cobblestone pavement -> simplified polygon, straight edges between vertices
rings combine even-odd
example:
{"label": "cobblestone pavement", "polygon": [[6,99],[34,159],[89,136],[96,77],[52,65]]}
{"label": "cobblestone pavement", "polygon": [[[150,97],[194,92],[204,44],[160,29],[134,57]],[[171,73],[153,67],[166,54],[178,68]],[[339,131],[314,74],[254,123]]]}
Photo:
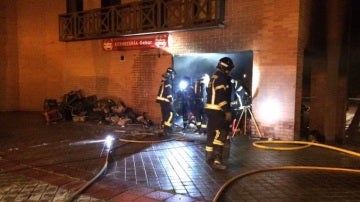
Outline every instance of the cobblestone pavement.
{"label": "cobblestone pavement", "polygon": [[[206,137],[193,132],[177,133],[167,137],[160,137],[157,130],[136,125],[130,125],[126,127],[112,126],[87,122],[83,123],[66,121],[50,124],[46,124],[40,112],[1,112],[0,120],[0,201],[194,201],[211,201],[217,196],[221,201],[360,201],[360,172],[341,171],[337,168],[360,169],[360,157],[318,147],[311,147],[299,150],[285,151],[260,149],[253,146],[254,140],[243,135],[232,138],[227,171],[214,171],[205,161],[204,145]],[[343,148],[359,152],[359,145],[356,141],[342,146]],[[104,140],[109,134],[116,139],[108,149]],[[325,171],[317,169],[308,169],[304,166],[331,167],[336,169]],[[255,170],[255,174],[246,176],[229,183],[230,180]],[[284,166],[302,166],[294,169],[280,169]],[[104,172],[100,172],[105,167]]]}

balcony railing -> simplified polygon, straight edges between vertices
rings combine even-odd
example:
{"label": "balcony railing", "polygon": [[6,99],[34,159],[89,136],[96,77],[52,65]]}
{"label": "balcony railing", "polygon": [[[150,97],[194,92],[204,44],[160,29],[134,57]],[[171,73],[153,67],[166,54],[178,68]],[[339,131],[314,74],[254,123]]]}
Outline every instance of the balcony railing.
{"label": "balcony railing", "polygon": [[102,39],[122,36],[171,31],[189,30],[193,29],[212,28],[217,27],[223,23],[224,17],[224,0],[150,0],[139,2],[126,4],[102,8],[79,12],[68,13],[59,15],[59,41],[76,41],[83,40]]}

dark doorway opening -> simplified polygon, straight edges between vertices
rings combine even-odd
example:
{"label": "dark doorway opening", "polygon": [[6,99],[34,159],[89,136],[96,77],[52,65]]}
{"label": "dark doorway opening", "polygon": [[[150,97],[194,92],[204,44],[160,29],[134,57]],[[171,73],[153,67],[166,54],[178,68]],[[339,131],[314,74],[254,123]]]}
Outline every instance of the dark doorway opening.
{"label": "dark doorway opening", "polygon": [[[231,74],[233,79],[240,81],[243,87],[246,88],[249,95],[252,95],[251,89],[252,89],[253,60],[253,51],[243,51],[241,52],[211,53],[199,53],[176,55],[173,56],[173,63],[176,75],[173,81],[173,94],[175,95],[174,100],[174,106],[177,113],[177,117],[181,116],[181,102],[177,95],[181,94],[182,89],[181,85],[183,81],[187,81],[188,85],[195,86],[195,83],[206,74],[210,77],[216,71],[216,67],[219,61],[223,57],[230,57],[233,61],[235,68],[233,69]],[[179,119],[175,118],[176,123]],[[182,125],[179,122],[175,124]]]}

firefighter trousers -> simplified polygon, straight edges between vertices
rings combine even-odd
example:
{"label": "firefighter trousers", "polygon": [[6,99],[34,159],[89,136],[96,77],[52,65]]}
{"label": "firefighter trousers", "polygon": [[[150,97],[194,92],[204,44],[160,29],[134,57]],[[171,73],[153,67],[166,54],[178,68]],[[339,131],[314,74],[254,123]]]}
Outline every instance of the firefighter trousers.
{"label": "firefighter trousers", "polygon": [[206,113],[208,118],[207,136],[206,149],[205,147],[206,152],[213,152],[215,158],[217,157],[222,158],[223,154],[223,149],[227,141],[227,139],[229,132],[229,125],[225,118],[225,114],[223,111],[206,109]]}
{"label": "firefighter trousers", "polygon": [[173,120],[174,116],[172,105],[171,103],[167,102],[160,102],[161,111],[162,115],[162,128],[163,126],[164,130],[171,131],[172,127]]}

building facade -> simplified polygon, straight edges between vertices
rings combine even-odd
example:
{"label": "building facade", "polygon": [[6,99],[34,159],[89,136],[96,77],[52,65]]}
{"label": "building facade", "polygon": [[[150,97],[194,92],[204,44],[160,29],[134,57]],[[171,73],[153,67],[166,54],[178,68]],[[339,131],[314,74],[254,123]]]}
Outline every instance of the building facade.
{"label": "building facade", "polygon": [[[0,2],[0,36],[0,69],[1,73],[0,88],[0,111],[42,111],[44,98],[54,98],[60,100],[65,93],[80,89],[87,95],[95,95],[99,98],[110,97],[123,100],[129,107],[145,112],[157,124],[160,120],[160,109],[155,100],[161,75],[173,62],[173,55],[200,53],[226,53],[250,51],[253,57],[252,65],[253,69],[252,82],[253,104],[253,112],[265,136],[274,136],[283,140],[299,139],[301,105],[303,93],[302,88],[302,75],[304,63],[304,51],[308,42],[311,6],[311,1],[293,0],[225,0],[225,12],[223,24],[215,28],[169,32],[169,47],[161,49],[151,49],[112,51],[104,51],[102,39],[65,42],[59,41],[59,15],[66,12],[66,0],[5,0]],[[85,0],[84,9],[100,8],[100,4],[98,0]],[[130,0],[122,3],[134,2]]]}

